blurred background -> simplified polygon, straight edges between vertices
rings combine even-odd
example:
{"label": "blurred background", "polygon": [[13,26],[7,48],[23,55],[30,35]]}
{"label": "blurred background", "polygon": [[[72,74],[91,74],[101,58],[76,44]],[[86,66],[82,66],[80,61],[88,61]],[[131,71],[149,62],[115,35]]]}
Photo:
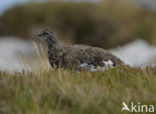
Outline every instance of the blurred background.
{"label": "blurred background", "polygon": [[[44,28],[48,28],[55,31],[61,42],[67,45],[76,44],[85,44],[89,45],[103,48],[108,50],[120,58],[125,62],[131,66],[144,67],[148,65],[155,65],[156,55],[156,0],[43,0],[1,0],[0,3],[0,70],[19,71],[23,69],[31,70],[32,68],[42,66],[46,66],[48,63],[46,59],[42,64],[36,59],[37,57],[43,60],[45,60],[39,57],[38,52],[36,54],[36,48],[40,47],[40,42],[37,37],[36,34],[43,30]],[[37,44],[31,43],[36,40]],[[26,63],[32,63],[29,65]],[[43,67],[46,69],[48,67]]]}

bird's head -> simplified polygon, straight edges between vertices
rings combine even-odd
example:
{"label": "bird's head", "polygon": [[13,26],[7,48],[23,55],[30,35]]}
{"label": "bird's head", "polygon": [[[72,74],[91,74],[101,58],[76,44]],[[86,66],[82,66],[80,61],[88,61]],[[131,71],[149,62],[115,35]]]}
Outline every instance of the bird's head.
{"label": "bird's head", "polygon": [[43,38],[46,42],[51,43],[57,43],[57,38],[55,36],[50,30],[46,29],[44,30],[42,30],[44,31],[40,33],[39,32],[38,37]]}

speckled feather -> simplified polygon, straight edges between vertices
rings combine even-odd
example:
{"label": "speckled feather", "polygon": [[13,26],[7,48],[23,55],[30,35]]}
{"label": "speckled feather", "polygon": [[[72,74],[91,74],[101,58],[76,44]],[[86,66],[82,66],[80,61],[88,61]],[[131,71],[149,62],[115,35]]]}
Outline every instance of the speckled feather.
{"label": "speckled feather", "polygon": [[[118,58],[105,50],[101,48],[88,46],[86,45],[77,45],[65,46],[59,43],[58,40],[52,32],[48,30],[44,30],[43,32],[39,34],[39,36],[45,39],[48,45],[48,51],[49,61],[52,67],[54,67],[54,65],[58,68],[71,68],[77,70],[89,70],[91,66],[92,67],[95,66],[95,69],[99,67],[106,67],[106,62],[110,61],[113,63],[111,67],[117,66],[117,65],[121,66],[125,65],[124,62],[123,62]],[[82,68],[82,64],[86,64],[84,68],[84,65]]]}

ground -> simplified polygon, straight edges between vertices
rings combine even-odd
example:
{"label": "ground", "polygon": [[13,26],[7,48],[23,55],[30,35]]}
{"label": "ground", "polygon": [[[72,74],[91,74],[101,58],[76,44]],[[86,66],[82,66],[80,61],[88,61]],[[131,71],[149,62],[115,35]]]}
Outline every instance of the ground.
{"label": "ground", "polygon": [[[6,72],[0,72],[0,114],[7,113],[15,114],[19,113],[26,114],[49,114],[53,113],[66,114],[101,114],[105,113],[112,114],[121,114],[122,102],[124,101],[128,106],[132,102],[136,103],[141,102],[139,103],[149,105],[151,104],[156,106],[156,72],[155,68],[147,68],[143,69],[137,68],[115,68],[113,69],[109,69],[104,72],[93,72],[95,73],[87,72],[78,72],[63,70],[56,70],[49,72],[41,72],[35,73],[31,72],[27,73],[26,72],[10,74]],[[129,113],[130,112],[124,111],[123,114]]]}

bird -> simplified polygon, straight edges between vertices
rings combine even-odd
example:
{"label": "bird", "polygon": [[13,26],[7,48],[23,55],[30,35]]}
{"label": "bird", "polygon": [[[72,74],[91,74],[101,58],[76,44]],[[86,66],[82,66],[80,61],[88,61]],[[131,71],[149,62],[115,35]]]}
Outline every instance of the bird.
{"label": "bird", "polygon": [[124,66],[125,64],[124,62],[117,57],[107,51],[102,48],[89,46],[88,45],[78,44],[67,46],[59,42],[58,38],[56,37],[55,33],[48,29],[44,29],[40,34],[39,32],[38,37],[42,39],[46,42],[48,49],[48,57],[52,68],[54,67],[58,68],[69,69],[73,69],[79,71],[89,71],[93,72],[98,71],[104,71],[104,70],[109,68],[113,68],[116,66]]}

